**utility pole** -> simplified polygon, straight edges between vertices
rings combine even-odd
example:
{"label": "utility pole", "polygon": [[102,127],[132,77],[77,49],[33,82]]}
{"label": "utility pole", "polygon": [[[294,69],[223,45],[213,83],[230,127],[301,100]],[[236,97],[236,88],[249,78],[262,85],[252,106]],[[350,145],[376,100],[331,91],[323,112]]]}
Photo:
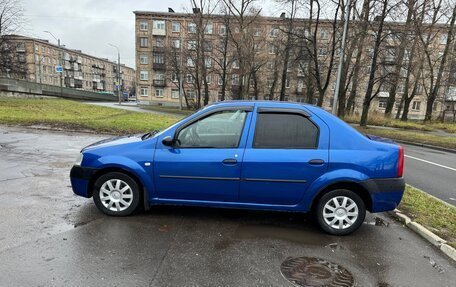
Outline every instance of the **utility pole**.
{"label": "utility pole", "polygon": [[180,44],[180,54],[179,58],[180,62],[179,73],[180,71],[179,80],[179,102],[180,110],[183,110],[182,96],[183,90],[183,73],[182,68],[183,48],[183,42],[181,39]]}
{"label": "utility pole", "polygon": [[118,53],[117,70],[117,82],[118,102],[120,106],[121,104],[121,82],[120,65],[120,52],[119,48],[116,45],[110,44],[109,45],[117,49]]}
{"label": "utility pole", "polygon": [[348,0],[345,13],[345,20],[343,30],[342,41],[341,46],[341,50],[339,54],[339,59],[336,82],[335,91],[333,102],[332,113],[337,116],[338,99],[340,88],[343,64],[345,55],[345,50],[346,40],[348,29],[349,18],[350,16],[351,4],[352,0]]}
{"label": "utility pole", "polygon": [[44,32],[49,34],[56,40],[58,44],[59,56],[59,65],[62,69],[62,71],[60,73],[60,94],[62,98],[63,96],[63,50],[60,43],[60,39],[55,37],[50,31],[44,31]]}

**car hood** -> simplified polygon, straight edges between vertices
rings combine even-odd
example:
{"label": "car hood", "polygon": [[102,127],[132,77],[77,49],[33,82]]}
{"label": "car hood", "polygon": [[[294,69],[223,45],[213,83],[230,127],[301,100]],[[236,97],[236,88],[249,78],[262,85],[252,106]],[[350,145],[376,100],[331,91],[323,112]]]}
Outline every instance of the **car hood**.
{"label": "car hood", "polygon": [[142,138],[143,134],[133,134],[135,135],[118,136],[105,139],[99,141],[91,144],[83,148],[81,151],[82,152],[93,149],[98,148],[111,146],[120,145],[136,142],[144,140]]}

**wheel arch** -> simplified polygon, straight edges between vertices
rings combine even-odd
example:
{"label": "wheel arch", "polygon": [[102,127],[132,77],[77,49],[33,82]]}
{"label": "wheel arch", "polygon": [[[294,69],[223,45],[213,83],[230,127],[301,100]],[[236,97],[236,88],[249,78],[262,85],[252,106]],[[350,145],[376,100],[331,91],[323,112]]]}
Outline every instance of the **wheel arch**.
{"label": "wheel arch", "polygon": [[93,197],[93,191],[94,185],[97,179],[106,174],[112,172],[119,172],[127,175],[133,179],[138,185],[141,197],[140,199],[143,203],[145,210],[149,210],[149,204],[147,199],[148,197],[148,191],[145,184],[141,180],[140,176],[137,175],[133,172],[127,169],[121,167],[115,166],[109,166],[100,169],[95,172],[91,177],[88,184],[88,193],[89,197]]}
{"label": "wheel arch", "polygon": [[372,199],[369,192],[363,185],[358,182],[345,180],[343,181],[338,181],[330,184],[324,187],[316,193],[311,202],[310,207],[313,212],[317,204],[321,197],[323,197],[327,193],[333,190],[340,189],[346,189],[354,192],[361,197],[368,211],[372,211]]}

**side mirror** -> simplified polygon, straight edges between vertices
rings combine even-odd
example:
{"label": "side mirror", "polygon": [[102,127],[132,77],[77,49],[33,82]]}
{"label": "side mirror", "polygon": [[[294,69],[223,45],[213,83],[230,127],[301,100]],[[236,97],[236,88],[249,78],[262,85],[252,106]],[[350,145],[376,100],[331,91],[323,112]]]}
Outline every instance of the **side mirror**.
{"label": "side mirror", "polygon": [[163,138],[162,143],[163,145],[168,146],[173,146],[174,142],[174,140],[171,136],[167,136]]}

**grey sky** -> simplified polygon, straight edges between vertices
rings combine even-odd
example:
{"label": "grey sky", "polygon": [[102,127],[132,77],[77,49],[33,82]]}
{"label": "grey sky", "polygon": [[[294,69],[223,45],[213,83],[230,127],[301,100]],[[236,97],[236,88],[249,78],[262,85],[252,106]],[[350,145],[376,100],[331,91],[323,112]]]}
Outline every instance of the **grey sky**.
{"label": "grey sky", "polygon": [[[135,40],[134,33],[134,15],[132,11],[138,10],[153,11],[167,11],[168,7],[172,7],[177,12],[187,11],[190,6],[190,0],[75,0],[22,0],[25,16],[27,23],[23,30],[23,34],[30,36],[50,40],[53,44],[55,41],[49,34],[42,32],[47,30],[53,33],[56,37],[61,39],[61,43],[69,48],[78,49],[95,56],[117,60],[117,51],[107,43],[119,46],[121,53],[121,62],[133,67],[135,54],[134,47]],[[264,2],[269,3],[273,1],[261,0],[257,2],[263,7],[264,14],[270,13],[274,8],[265,9]],[[265,6],[272,7],[270,4]]]}

